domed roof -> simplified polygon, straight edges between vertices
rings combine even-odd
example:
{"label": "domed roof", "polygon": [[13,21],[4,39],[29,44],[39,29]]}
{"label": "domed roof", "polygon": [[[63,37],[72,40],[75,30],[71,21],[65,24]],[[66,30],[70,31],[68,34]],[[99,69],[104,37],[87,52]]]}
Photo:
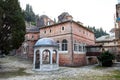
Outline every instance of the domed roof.
{"label": "domed roof", "polygon": [[58,45],[57,44],[53,39],[49,38],[44,38],[40,39],[36,42],[34,47],[39,47],[43,46],[50,47],[48,46],[53,47],[57,47]]}

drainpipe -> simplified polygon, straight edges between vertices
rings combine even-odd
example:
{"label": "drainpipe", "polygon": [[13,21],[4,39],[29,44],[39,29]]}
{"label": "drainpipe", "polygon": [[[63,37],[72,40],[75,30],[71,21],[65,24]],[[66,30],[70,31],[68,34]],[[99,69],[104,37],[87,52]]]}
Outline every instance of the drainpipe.
{"label": "drainpipe", "polygon": [[71,19],[70,23],[71,21],[70,27],[71,25],[71,49],[72,55],[71,53],[72,58],[71,56],[72,64],[73,66],[73,57],[74,59],[73,55],[74,57],[73,50],[73,33],[72,35],[73,31],[72,25],[73,21]]}

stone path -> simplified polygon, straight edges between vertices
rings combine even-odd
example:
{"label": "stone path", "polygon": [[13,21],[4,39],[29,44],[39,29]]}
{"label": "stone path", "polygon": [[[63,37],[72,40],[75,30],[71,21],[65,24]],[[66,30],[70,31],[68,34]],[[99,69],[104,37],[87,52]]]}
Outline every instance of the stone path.
{"label": "stone path", "polygon": [[[13,57],[7,57],[3,58],[0,58],[0,63],[1,67],[0,69],[0,73],[2,72],[15,71],[19,69],[20,68],[24,68],[26,69],[25,72],[30,74],[31,75],[17,76],[9,78],[0,78],[0,80],[58,80],[62,78],[66,77],[70,78],[68,80],[73,77],[78,76],[82,77],[85,76],[97,76],[110,75],[110,74],[107,70],[111,70],[111,68],[110,69],[108,68],[105,70],[102,70],[94,69],[94,65],[92,66],[87,66],[74,68],[68,67],[60,67],[59,70],[55,71],[47,72],[36,72],[32,70],[32,62],[25,60],[20,59]],[[117,67],[113,67],[112,69],[117,69],[119,67],[115,68]]]}

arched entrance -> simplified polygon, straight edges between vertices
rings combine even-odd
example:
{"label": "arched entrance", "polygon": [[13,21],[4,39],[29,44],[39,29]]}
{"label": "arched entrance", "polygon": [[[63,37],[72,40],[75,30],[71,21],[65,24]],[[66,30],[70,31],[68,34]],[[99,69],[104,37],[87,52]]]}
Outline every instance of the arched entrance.
{"label": "arched entrance", "polygon": [[52,55],[53,59],[52,57],[53,64],[56,64],[57,62],[57,51],[55,50],[53,50],[53,57]]}
{"label": "arched entrance", "polygon": [[50,64],[50,51],[48,50],[44,50],[42,54],[42,63],[45,64]]}
{"label": "arched entrance", "polygon": [[35,69],[39,69],[40,67],[40,51],[38,49],[35,54],[36,54],[35,57],[36,55],[35,59],[36,57],[35,65]]}

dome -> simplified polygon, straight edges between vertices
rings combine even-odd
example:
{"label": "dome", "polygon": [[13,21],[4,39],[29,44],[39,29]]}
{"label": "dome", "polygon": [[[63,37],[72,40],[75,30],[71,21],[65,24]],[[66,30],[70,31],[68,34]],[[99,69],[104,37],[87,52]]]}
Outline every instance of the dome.
{"label": "dome", "polygon": [[58,46],[56,42],[52,39],[48,38],[44,38],[40,39],[36,42],[34,47],[39,47],[43,46],[50,47],[57,47]]}

